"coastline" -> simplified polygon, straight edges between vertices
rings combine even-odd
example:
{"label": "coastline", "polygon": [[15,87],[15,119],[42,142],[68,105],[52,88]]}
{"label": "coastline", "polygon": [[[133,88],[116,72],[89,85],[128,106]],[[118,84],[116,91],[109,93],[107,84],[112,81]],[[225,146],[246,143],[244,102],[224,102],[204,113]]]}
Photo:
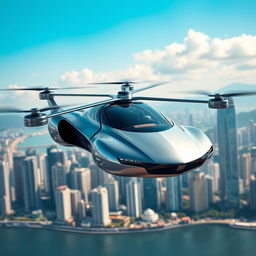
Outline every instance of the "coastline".
{"label": "coastline", "polygon": [[57,225],[51,223],[47,223],[38,221],[0,221],[0,227],[11,228],[28,228],[49,230],[65,232],[77,233],[84,234],[120,234],[135,233],[156,232],[179,228],[196,226],[205,225],[221,225],[226,226],[231,228],[240,229],[252,230],[256,231],[256,223],[248,223],[236,222],[232,219],[233,220],[229,220],[209,221],[199,221],[186,224],[168,224],[161,226],[150,227],[136,228],[96,228],[76,227]]}

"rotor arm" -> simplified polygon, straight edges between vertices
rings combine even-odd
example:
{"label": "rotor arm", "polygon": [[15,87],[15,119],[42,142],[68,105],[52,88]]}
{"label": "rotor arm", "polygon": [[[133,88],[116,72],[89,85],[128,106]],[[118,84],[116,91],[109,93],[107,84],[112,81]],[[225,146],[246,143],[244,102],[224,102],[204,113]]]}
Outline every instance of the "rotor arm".
{"label": "rotor arm", "polygon": [[120,100],[115,98],[116,99],[110,99],[101,101],[94,103],[89,104],[80,106],[73,108],[65,110],[47,115],[47,118],[50,118],[73,112],[82,110],[102,105],[109,103],[119,102],[118,101]]}
{"label": "rotor arm", "polygon": [[184,99],[168,98],[149,97],[133,97],[132,100],[141,100],[156,101],[173,102],[179,102],[196,103],[204,103],[208,104],[209,101],[207,100],[200,100]]}
{"label": "rotor arm", "polygon": [[63,96],[74,97],[72,96],[77,97],[106,97],[113,98],[116,96],[109,94],[67,94],[55,93],[51,93],[51,96],[55,97],[56,96]]}

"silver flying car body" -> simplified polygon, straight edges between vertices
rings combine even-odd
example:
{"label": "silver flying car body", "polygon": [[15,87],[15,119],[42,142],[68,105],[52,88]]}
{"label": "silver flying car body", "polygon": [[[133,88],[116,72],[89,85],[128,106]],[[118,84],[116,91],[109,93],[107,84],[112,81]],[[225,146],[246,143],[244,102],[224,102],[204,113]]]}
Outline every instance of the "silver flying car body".
{"label": "silver flying car body", "polygon": [[[256,95],[256,91],[242,91],[222,93],[213,93],[205,91],[191,91],[187,93],[211,97],[207,99],[192,99],[133,96],[137,93],[163,85],[170,82],[160,82],[151,84],[142,88],[134,89],[135,81],[113,81],[109,82],[91,83],[87,85],[120,85],[121,89],[116,95],[107,93],[55,93],[59,90],[70,90],[90,88],[85,86],[73,87],[38,87],[10,88],[0,89],[0,91],[39,91],[39,100],[47,100],[48,107],[25,110],[14,107],[0,107],[0,113],[29,113],[24,118],[24,126],[29,127],[42,126],[48,124],[50,135],[57,143],[66,146],[76,146],[91,152],[96,164],[103,170],[115,175],[137,177],[161,177],[176,176],[200,167],[213,153],[212,144],[206,135],[198,129],[190,126],[182,126],[166,117],[162,114],[143,102],[147,101],[168,102],[207,104],[210,109],[225,109],[233,104],[231,98],[245,96]],[[64,109],[54,101],[56,97],[102,97],[108,99],[76,107]],[[51,114],[45,114],[48,110]]]}
{"label": "silver flying car body", "polygon": [[67,146],[77,146],[83,148],[92,153],[95,163],[102,169],[109,173],[122,176],[145,177],[159,177],[176,176],[199,167],[212,155],[213,151],[212,143],[205,134],[198,129],[190,126],[182,126],[166,117],[145,103],[137,102],[131,102],[122,104],[107,104],[94,107],[84,111],[75,112],[51,118],[48,125],[50,134],[57,143]]}

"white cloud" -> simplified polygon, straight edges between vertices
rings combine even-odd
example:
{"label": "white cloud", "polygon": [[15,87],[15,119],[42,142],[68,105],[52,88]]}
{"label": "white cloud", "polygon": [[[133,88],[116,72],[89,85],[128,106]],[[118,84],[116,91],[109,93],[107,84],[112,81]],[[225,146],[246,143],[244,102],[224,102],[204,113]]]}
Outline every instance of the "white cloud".
{"label": "white cloud", "polygon": [[[17,107],[28,109],[35,107],[47,106],[46,102],[43,102],[39,100],[39,93],[35,91],[26,91],[18,90],[16,91],[3,91],[0,95],[1,102],[0,106],[6,105],[4,106],[9,106],[14,104]],[[23,88],[26,87],[21,85],[15,84],[12,84],[8,85],[8,88],[13,89]]]}
{"label": "white cloud", "polygon": [[64,73],[61,77],[61,83],[77,85],[78,84],[85,84],[89,82],[94,82],[131,79],[129,80],[167,80],[176,81],[172,89],[186,87],[193,88],[216,89],[226,84],[234,82],[255,83],[256,79],[256,36],[243,34],[235,37],[225,38],[213,38],[201,32],[190,29],[182,43],[173,42],[162,49],[149,49],[134,54],[134,65],[124,70],[118,70],[102,73],[95,73],[91,70],[85,69],[78,71],[72,71]]}

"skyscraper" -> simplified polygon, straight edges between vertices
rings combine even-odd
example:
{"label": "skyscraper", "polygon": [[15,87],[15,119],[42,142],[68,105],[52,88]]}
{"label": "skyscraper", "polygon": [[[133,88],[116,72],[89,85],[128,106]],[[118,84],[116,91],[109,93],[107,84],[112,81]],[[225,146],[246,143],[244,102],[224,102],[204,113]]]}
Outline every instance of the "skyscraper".
{"label": "skyscraper", "polygon": [[78,203],[78,216],[81,220],[82,219],[86,217],[86,209],[85,202],[82,198]]}
{"label": "skyscraper", "polygon": [[11,205],[10,189],[9,176],[9,168],[7,163],[3,161],[0,161],[0,216],[2,216],[10,214],[12,212]]}
{"label": "skyscraper", "polygon": [[136,218],[140,216],[142,212],[142,207],[141,194],[140,185],[137,181],[133,180],[126,184],[126,193],[127,211],[128,215]]}
{"label": "skyscraper", "polygon": [[158,208],[158,195],[156,182],[156,178],[146,178],[144,179],[143,180],[143,185],[144,199],[143,208],[145,209],[149,208],[155,210],[159,209]]}
{"label": "skyscraper", "polygon": [[157,178],[156,181],[157,197],[157,209],[160,210],[162,209],[163,205],[164,204],[165,204],[166,195],[165,191],[166,192],[165,180],[162,178]]}
{"label": "skyscraper", "polygon": [[23,165],[24,159],[27,157],[23,154],[15,154],[13,159],[14,163],[14,172],[15,188],[16,200],[16,204],[18,207],[22,207],[24,204],[24,197],[23,190],[24,192],[23,185]]}
{"label": "skyscraper", "polygon": [[40,188],[39,184],[38,171],[37,165],[36,158],[35,156],[29,156],[31,157],[27,157],[24,161],[23,170],[23,191],[24,195],[25,211],[29,212],[33,210],[40,209],[40,192],[39,188]]}
{"label": "skyscraper", "polygon": [[53,166],[57,163],[65,164],[65,156],[64,152],[53,145],[48,148],[47,149],[47,172],[48,182],[46,182],[47,186],[49,186],[47,189],[49,192],[50,197],[52,201],[52,206],[54,206],[54,193],[52,181],[52,166]]}
{"label": "skyscraper", "polygon": [[213,179],[210,175],[206,175],[205,178],[207,184],[207,188],[208,202],[209,204],[213,203],[214,199],[213,186],[214,188]]}
{"label": "skyscraper", "polygon": [[62,223],[63,222],[70,222],[72,219],[71,206],[71,202],[70,189],[65,186],[58,186],[56,190],[56,205],[57,221]]}
{"label": "skyscraper", "polygon": [[70,190],[71,202],[71,212],[73,217],[77,217],[78,215],[78,206],[81,199],[81,192],[78,190]]}
{"label": "skyscraper", "polygon": [[220,175],[220,186],[221,198],[223,202],[226,207],[239,207],[239,176],[238,169],[237,140],[236,123],[235,110],[232,98],[228,98],[229,103],[229,107],[225,109],[218,109],[217,116],[218,141],[219,151]]}
{"label": "skyscraper", "polygon": [[180,176],[176,176],[178,177],[172,177],[166,178],[166,200],[167,198],[166,206],[168,211],[177,211],[181,209],[182,209],[182,177]]}
{"label": "skyscraper", "polygon": [[249,202],[250,208],[254,209],[255,211],[256,209],[256,179],[255,175],[251,175],[250,180],[250,187]]}
{"label": "skyscraper", "polygon": [[256,146],[256,123],[252,120],[250,120],[250,126],[249,124],[250,130],[249,134],[250,136],[250,142],[252,146]]}
{"label": "skyscraper", "polygon": [[107,189],[104,187],[100,186],[96,188],[95,188],[91,191],[92,201],[92,210],[93,224],[96,226],[105,226],[111,223],[111,221],[109,217],[109,211],[108,194]]}
{"label": "skyscraper", "polygon": [[52,166],[52,179],[53,191],[55,191],[57,187],[64,185],[67,185],[66,174],[67,171],[65,170],[67,169],[66,165],[62,164],[59,162],[56,163],[56,164]]}
{"label": "skyscraper", "polygon": [[239,156],[240,170],[240,178],[244,181],[242,182],[246,185],[250,184],[249,183],[251,168],[251,154],[249,153],[245,153]]}
{"label": "skyscraper", "polygon": [[81,191],[82,200],[83,198],[85,202],[87,205],[88,203],[88,197],[91,190],[91,173],[90,169],[86,168],[75,168],[71,173],[71,185],[72,189],[76,189]]}
{"label": "skyscraper", "polygon": [[118,183],[114,178],[110,178],[105,184],[105,188],[106,187],[108,191],[109,207],[110,211],[117,211],[119,207],[119,192]]}
{"label": "skyscraper", "polygon": [[38,166],[40,174],[40,178],[41,192],[44,194],[49,194],[49,186],[48,182],[49,182],[48,178],[47,167],[46,154],[39,153],[38,155],[37,153],[37,158]]}
{"label": "skyscraper", "polygon": [[203,173],[199,171],[193,171],[190,176],[189,183],[189,189],[190,205],[190,209],[195,212],[199,212],[207,209],[208,207],[208,191],[207,184],[204,173]]}
{"label": "skyscraper", "polygon": [[252,174],[256,174],[256,148],[254,145],[251,149],[251,172]]}
{"label": "skyscraper", "polygon": [[209,162],[208,165],[208,172],[207,172],[213,179],[213,192],[218,192],[219,190],[219,181],[220,177],[219,164],[214,162]]}

